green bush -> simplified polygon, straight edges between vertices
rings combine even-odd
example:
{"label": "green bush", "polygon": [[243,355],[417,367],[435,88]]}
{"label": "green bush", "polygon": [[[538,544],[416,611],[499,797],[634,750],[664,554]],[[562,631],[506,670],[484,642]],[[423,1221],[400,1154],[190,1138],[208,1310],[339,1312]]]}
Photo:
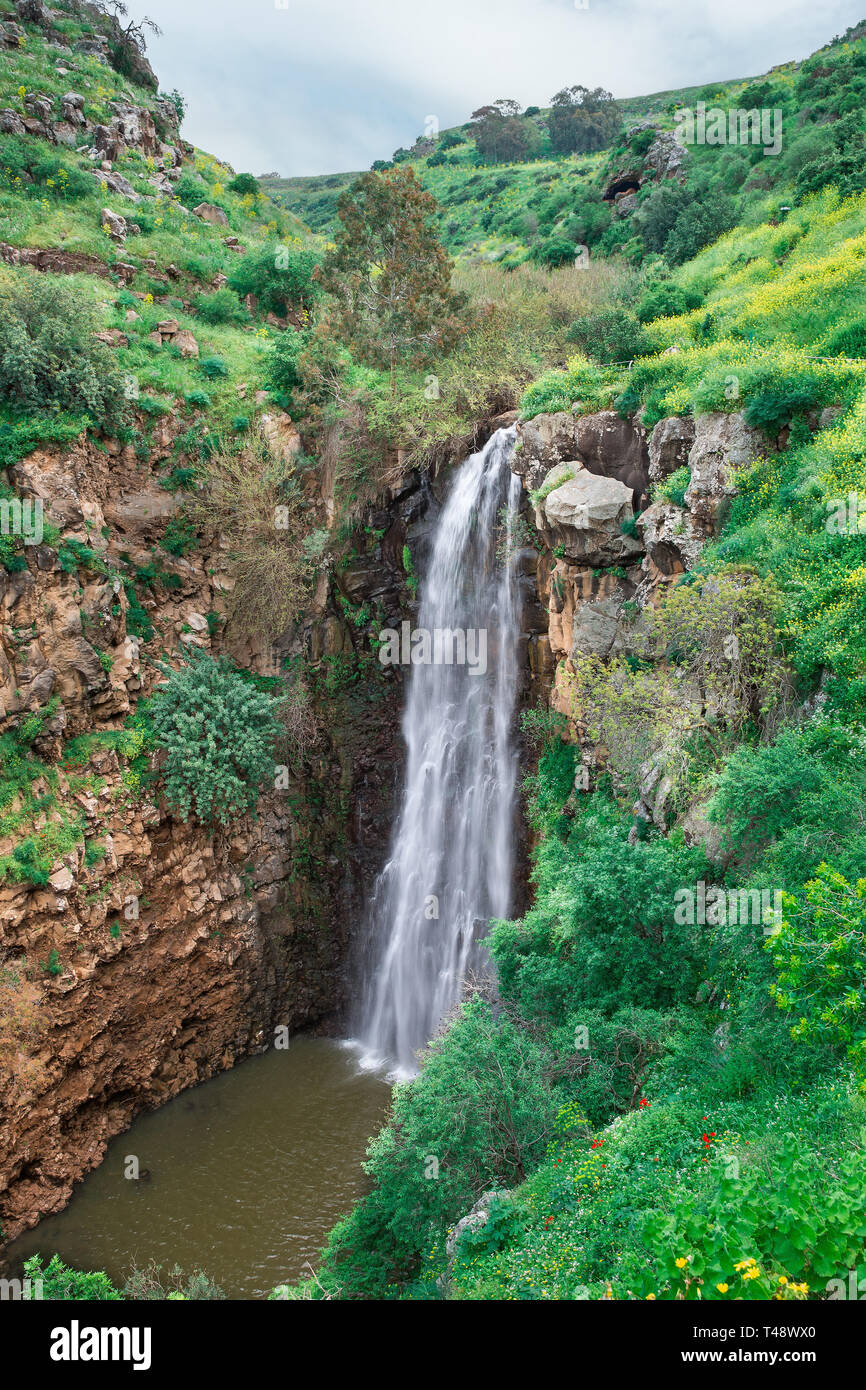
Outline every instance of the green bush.
{"label": "green bush", "polygon": [[[25,1277],[34,1285],[41,1281],[41,1297],[45,1300],[79,1301],[115,1301],[121,1299],[121,1295],[104,1272],[84,1272],[67,1267],[55,1253],[43,1269],[41,1255],[35,1255],[24,1262]],[[31,1286],[30,1299],[36,1298],[36,1289]]]}
{"label": "green bush", "polygon": [[0,399],[17,410],[41,414],[56,411],[86,413],[97,426],[114,427],[121,425],[126,415],[124,380],[110,348],[94,340],[94,333],[102,326],[93,305],[71,286],[58,279],[27,270],[0,287]]}
{"label": "green bush", "polygon": [[198,296],[195,301],[195,312],[207,324],[225,324],[246,322],[248,317],[236,294],[226,286],[210,294]]}
{"label": "green bush", "polygon": [[560,236],[552,236],[534,246],[531,258],[550,268],[554,268],[571,263],[576,258],[576,249],[575,244]]}
{"label": "green bush", "polygon": [[250,173],[242,172],[238,174],[229,182],[228,187],[230,191],[240,196],[249,195],[256,196],[261,192],[257,179]]}
{"label": "green bush", "polygon": [[691,472],[687,466],[682,466],[669,475],[654,491],[654,500],[671,502],[682,508],[685,504],[685,494],[691,480]]}
{"label": "green bush", "polygon": [[224,656],[216,660],[198,649],[190,648],[187,662],[176,671],[163,664],[166,681],[153,693],[148,710],[155,738],[165,757],[162,766],[166,799],[172,811],[186,822],[194,813],[203,824],[229,824],[234,817],[255,807],[261,788],[274,779],[274,748],[281,729],[272,698],[258,691]]}
{"label": "green bush", "polygon": [[229,371],[227,365],[221,357],[215,355],[202,359],[199,365],[201,373],[209,380],[215,380],[229,376]]}
{"label": "green bush", "polygon": [[640,302],[637,311],[637,317],[642,324],[648,323],[657,318],[674,316],[682,314],[699,307],[703,301],[701,295],[694,291],[685,289],[672,281],[655,283],[649,287]]}
{"label": "green bush", "polygon": [[566,334],[568,341],[575,343],[585,353],[601,363],[628,362],[650,350],[649,339],[633,314],[622,306],[583,314],[572,323]]}
{"label": "green bush", "polygon": [[272,244],[257,251],[250,250],[241,260],[229,279],[229,286],[242,298],[249,294],[254,294],[261,310],[283,316],[289,306],[307,307],[317,297],[313,274],[322,259],[316,251],[304,248]]}

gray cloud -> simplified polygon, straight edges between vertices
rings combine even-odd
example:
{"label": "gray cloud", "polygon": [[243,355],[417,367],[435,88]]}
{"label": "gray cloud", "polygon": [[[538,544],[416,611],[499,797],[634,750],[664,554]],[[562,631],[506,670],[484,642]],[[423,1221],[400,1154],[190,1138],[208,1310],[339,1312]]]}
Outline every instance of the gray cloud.
{"label": "gray cloud", "polygon": [[361,170],[422,133],[426,116],[437,115],[441,127],[462,122],[481,103],[503,96],[544,105],[558,88],[578,82],[607,87],[620,97],[763,72],[777,63],[802,58],[859,19],[860,0],[825,0],[820,7],[804,0],[653,0],[588,0],[588,9],[579,9],[573,0],[436,0],[436,4],[401,0],[288,0],[287,9],[272,0],[138,0],[165,31],[149,48],[163,88],[179,87],[188,100],[185,136],[200,146],[256,173],[275,168],[285,175]]}

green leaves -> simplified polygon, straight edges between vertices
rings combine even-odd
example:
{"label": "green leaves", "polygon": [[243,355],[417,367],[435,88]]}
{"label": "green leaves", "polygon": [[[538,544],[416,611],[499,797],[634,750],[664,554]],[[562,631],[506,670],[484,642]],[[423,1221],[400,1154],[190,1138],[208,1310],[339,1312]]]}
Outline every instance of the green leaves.
{"label": "green leaves", "polygon": [[225,657],[215,660],[199,649],[189,648],[188,663],[176,671],[164,665],[168,680],[154,692],[148,711],[157,741],[166,754],[163,769],[166,799],[174,813],[187,822],[194,813],[202,823],[227,825],[235,816],[255,808],[261,786],[268,780],[273,782],[275,767],[273,749],[281,728],[274,709],[274,701],[245,680]]}

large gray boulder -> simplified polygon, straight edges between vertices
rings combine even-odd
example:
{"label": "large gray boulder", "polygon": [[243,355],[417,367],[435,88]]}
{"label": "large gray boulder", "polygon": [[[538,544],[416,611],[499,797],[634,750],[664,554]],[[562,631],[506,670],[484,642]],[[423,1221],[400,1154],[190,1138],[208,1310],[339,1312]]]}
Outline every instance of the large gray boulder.
{"label": "large gray boulder", "polygon": [[614,411],[602,411],[584,415],[561,412],[542,414],[519,425],[519,446],[511,467],[523,478],[528,489],[535,490],[555,465],[576,459],[592,473],[621,480],[633,492],[633,503],[639,505],[648,487],[649,465],[646,431],[633,419],[623,419]]}
{"label": "large gray boulder", "polygon": [[550,492],[541,504],[539,521],[552,550],[560,546],[565,557],[579,563],[595,567],[614,566],[626,563],[643,552],[643,545],[638,536],[624,533],[621,526],[633,519],[632,490],[617,479],[592,473],[576,461],[571,464],[575,476]]}

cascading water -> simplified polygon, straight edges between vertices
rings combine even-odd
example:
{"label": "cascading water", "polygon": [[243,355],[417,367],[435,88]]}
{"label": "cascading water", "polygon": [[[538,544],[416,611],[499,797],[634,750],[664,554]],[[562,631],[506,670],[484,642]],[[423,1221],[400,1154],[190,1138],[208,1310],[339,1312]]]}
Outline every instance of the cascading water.
{"label": "cascading water", "polygon": [[[391,1066],[394,1076],[411,1076],[416,1069],[416,1051],[427,1043],[458,996],[467,972],[483,972],[488,958],[481,940],[490,920],[509,913],[512,878],[513,807],[517,765],[512,730],[516,691],[520,606],[512,540],[521,484],[508,467],[516,436],[513,428],[496,431],[486,446],[461,464],[439,519],[411,650],[412,662],[403,727],[407,748],[407,765],[401,805],[388,860],[377,881],[370,908],[369,945],[372,966],[363,994],[359,1036],[365,1066]],[[467,660],[447,662],[447,640],[437,648],[436,632],[455,634],[455,655],[460,655],[460,634],[466,643]],[[502,508],[505,512],[505,559],[496,558]]]}

